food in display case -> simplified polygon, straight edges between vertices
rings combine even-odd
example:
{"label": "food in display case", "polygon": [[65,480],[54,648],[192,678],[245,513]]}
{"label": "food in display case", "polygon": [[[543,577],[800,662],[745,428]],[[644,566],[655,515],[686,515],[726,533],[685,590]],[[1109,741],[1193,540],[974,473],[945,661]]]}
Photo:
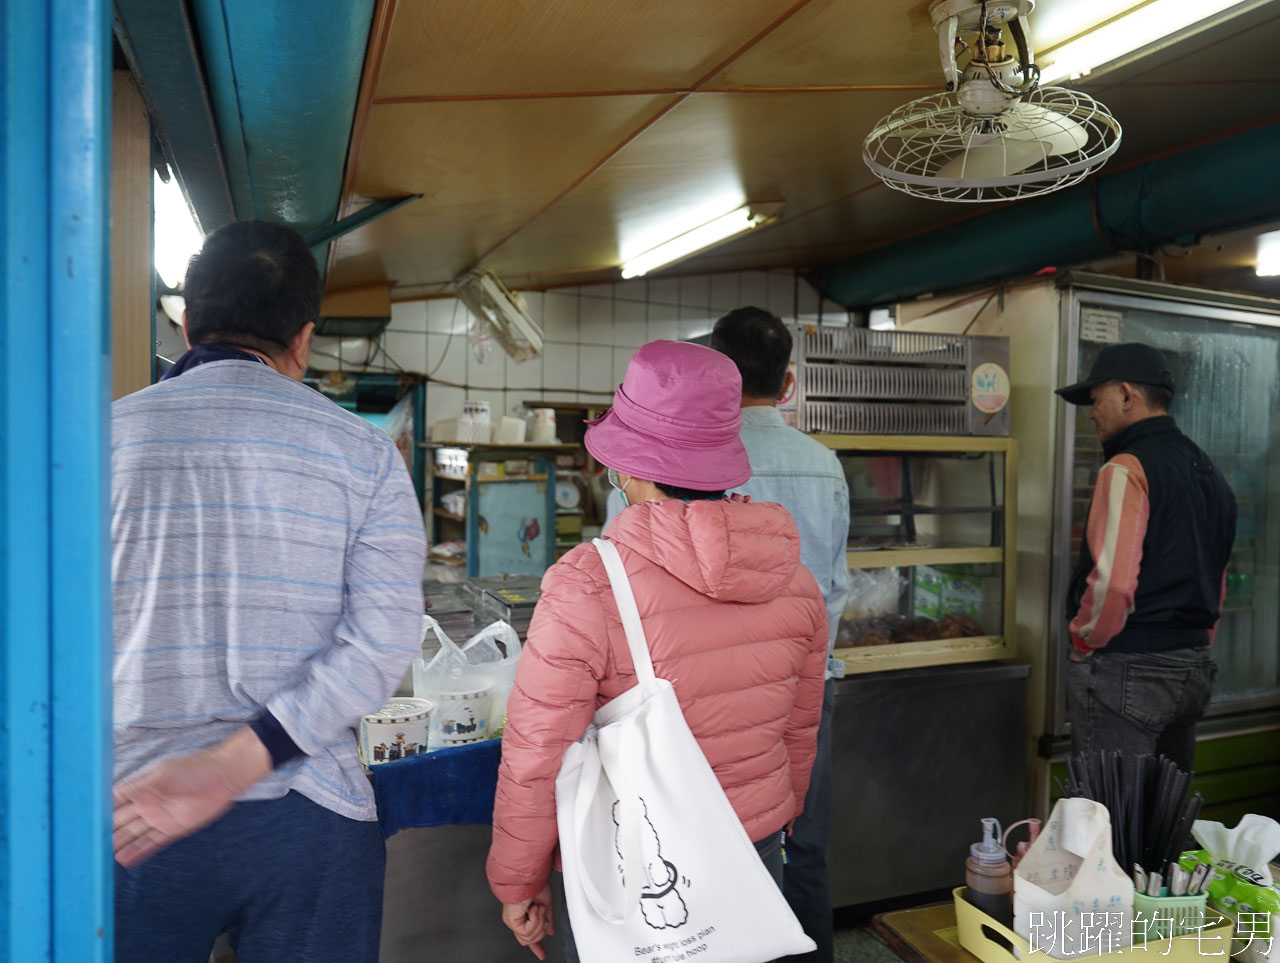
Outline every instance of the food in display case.
{"label": "food in display case", "polygon": [[863,647],[935,640],[980,637],[987,635],[980,623],[971,616],[952,613],[938,619],[898,615],[882,615],[841,622],[835,647]]}
{"label": "food in display case", "polygon": [[849,603],[844,611],[837,635],[836,647],[859,648],[903,643],[988,636],[982,622],[998,623],[1002,581],[997,567],[977,564],[947,564],[851,570]]}

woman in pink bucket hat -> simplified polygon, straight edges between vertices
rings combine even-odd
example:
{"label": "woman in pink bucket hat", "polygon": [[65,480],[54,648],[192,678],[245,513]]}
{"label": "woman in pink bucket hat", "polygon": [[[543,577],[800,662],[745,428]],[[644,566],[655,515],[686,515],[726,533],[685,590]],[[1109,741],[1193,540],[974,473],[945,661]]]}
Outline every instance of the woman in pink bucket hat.
{"label": "woman in pink bucket hat", "polygon": [[[815,753],[826,657],[827,618],[819,588],[799,560],[799,539],[794,521],[783,507],[725,493],[749,479],[751,468],[739,438],[742,383],[736,366],[726,355],[696,344],[656,340],[636,350],[609,411],[589,424],[584,443],[628,501],[606,535],[618,550],[635,594],[657,676],[672,680],[690,728],[774,879],[781,881],[780,832],[801,812]],[[589,543],[574,548],[546,572],[508,706],[487,873],[508,927],[541,958],[541,938],[554,932],[549,884],[558,843],[554,784],[566,749],[582,736],[597,709],[636,684],[630,654],[601,556]],[[571,939],[566,939],[566,960],[578,959]]]}

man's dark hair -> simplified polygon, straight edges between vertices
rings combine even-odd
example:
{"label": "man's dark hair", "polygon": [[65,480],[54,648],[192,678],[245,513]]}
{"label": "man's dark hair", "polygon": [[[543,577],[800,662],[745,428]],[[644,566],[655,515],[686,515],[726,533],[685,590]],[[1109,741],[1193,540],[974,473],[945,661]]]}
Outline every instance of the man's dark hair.
{"label": "man's dark hair", "polygon": [[320,277],[316,261],[301,235],[287,226],[261,221],[243,221],[224,226],[207,237],[201,251],[189,262],[183,289],[187,319],[186,333],[191,345],[214,342],[242,345],[274,355],[287,347],[303,326],[317,319],[321,297]]}
{"label": "man's dark hair", "polygon": [[718,320],[713,329],[709,346],[732,359],[741,373],[744,397],[777,399],[783,388],[792,350],[792,336],[778,316],[759,308],[747,306],[733,310]]}
{"label": "man's dark hair", "polygon": [[1133,383],[1134,388],[1141,394],[1150,408],[1160,412],[1168,412],[1174,399],[1174,393],[1166,387],[1142,383]]}
{"label": "man's dark hair", "polygon": [[680,487],[654,481],[655,486],[667,496],[687,501],[700,500],[715,500],[722,499],[725,495],[725,490],[707,491]]}

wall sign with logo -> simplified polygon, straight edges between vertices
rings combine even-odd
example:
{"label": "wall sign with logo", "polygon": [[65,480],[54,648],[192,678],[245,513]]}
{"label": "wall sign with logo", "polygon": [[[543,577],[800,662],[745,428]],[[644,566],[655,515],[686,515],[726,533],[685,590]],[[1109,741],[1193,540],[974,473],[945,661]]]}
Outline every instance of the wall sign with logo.
{"label": "wall sign with logo", "polygon": [[1008,403],[1010,391],[1010,380],[1007,371],[1000,365],[987,361],[975,368],[971,378],[971,400],[974,406],[986,414],[996,414],[1005,408]]}
{"label": "wall sign with logo", "polygon": [[968,432],[972,435],[1008,435],[1010,431],[1010,403],[1012,391],[1010,368],[1009,342],[1007,337],[985,336],[968,336]]}

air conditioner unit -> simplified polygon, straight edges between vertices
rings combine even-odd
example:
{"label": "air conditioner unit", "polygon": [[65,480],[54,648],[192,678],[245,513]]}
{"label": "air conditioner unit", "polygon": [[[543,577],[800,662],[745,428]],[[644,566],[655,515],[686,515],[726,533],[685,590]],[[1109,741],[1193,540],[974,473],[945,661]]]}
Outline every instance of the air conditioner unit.
{"label": "air conditioner unit", "polygon": [[471,311],[476,323],[484,326],[510,356],[518,362],[528,360],[541,354],[543,342],[542,330],[525,309],[519,296],[508,291],[491,271],[481,268],[466,273],[455,282],[455,294]]}

